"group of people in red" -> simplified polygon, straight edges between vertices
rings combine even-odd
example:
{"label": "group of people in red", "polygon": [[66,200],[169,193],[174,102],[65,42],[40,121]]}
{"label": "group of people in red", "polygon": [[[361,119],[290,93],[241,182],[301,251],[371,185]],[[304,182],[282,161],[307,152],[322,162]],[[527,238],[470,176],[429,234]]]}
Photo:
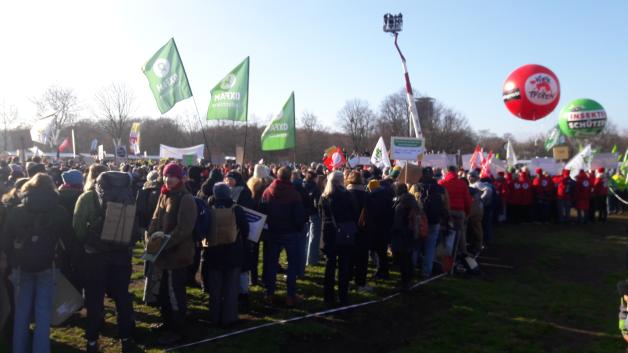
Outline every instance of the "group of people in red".
{"label": "group of people in red", "polygon": [[535,177],[531,176],[528,170],[524,167],[517,172],[512,171],[499,173],[494,182],[494,186],[500,197],[503,206],[501,212],[498,212],[501,221],[506,220],[516,223],[536,221],[540,222],[549,222],[552,218],[562,223],[568,222],[572,207],[576,210],[578,223],[584,223],[594,221],[596,216],[599,221],[605,221],[607,217],[608,179],[604,168],[600,168],[587,172],[580,170],[574,180],[571,176],[571,170],[564,169],[560,175],[551,176],[540,168],[535,170]]}

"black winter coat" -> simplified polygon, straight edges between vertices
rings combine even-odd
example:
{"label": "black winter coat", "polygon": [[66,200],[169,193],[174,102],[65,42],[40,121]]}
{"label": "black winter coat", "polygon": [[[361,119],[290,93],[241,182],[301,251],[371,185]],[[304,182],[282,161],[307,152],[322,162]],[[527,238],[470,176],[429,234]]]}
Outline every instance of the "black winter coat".
{"label": "black winter coat", "polygon": [[345,188],[338,188],[326,197],[322,197],[319,207],[321,216],[323,244],[323,250],[328,251],[335,251],[336,249],[335,241],[336,237],[336,229],[334,226],[332,218],[332,211],[336,224],[344,222],[356,222],[359,215],[353,202],[351,194]]}

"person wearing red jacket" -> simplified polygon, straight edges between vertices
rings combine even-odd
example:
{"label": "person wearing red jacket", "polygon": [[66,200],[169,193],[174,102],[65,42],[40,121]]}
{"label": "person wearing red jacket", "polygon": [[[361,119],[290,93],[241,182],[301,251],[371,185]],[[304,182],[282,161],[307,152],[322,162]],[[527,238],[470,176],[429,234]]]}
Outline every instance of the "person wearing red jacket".
{"label": "person wearing red jacket", "polygon": [[594,200],[592,212],[594,218],[596,211],[598,214],[598,221],[603,221],[604,223],[607,219],[608,211],[607,207],[608,187],[608,180],[604,168],[598,168],[596,173],[596,177],[593,184],[593,190]]}
{"label": "person wearing red jacket", "polygon": [[506,202],[508,195],[508,191],[507,182],[505,178],[505,172],[498,172],[496,178],[493,182],[493,187],[499,198],[499,203],[496,208],[496,219],[499,223],[505,221],[506,217]]}
{"label": "person wearing red jacket", "polygon": [[516,211],[516,207],[513,201],[514,190],[515,190],[514,186],[514,182],[512,172],[508,171],[505,175],[505,198],[504,198],[506,205],[506,216],[509,223],[514,223]]}
{"label": "person wearing red jacket", "polygon": [[450,213],[450,220],[457,234],[458,244],[458,253],[463,254],[467,254],[466,230],[466,219],[469,215],[471,210],[471,196],[466,183],[458,177],[456,167],[450,166],[446,175],[439,183],[441,185],[445,188],[449,197]]}
{"label": "person wearing red jacket", "polygon": [[570,177],[570,170],[564,169],[560,176],[556,176],[554,180],[555,184],[556,192],[556,202],[559,222],[562,223],[569,221],[573,195],[575,187],[575,183]]}
{"label": "person wearing red jacket", "polygon": [[577,213],[577,217],[578,223],[587,223],[588,219],[587,214],[590,208],[591,184],[589,178],[584,171],[581,169],[576,179],[575,191],[574,196],[574,205],[576,209]]}
{"label": "person wearing red jacket", "polygon": [[532,184],[529,178],[529,173],[525,170],[521,170],[518,175],[518,179],[513,182],[513,193],[512,202],[515,207],[515,223],[526,222],[530,222],[531,218],[532,206],[534,202],[534,195],[532,191]]}
{"label": "person wearing red jacket", "polygon": [[532,183],[532,187],[535,203],[536,220],[543,223],[548,223],[550,211],[550,206],[553,196],[553,184],[549,177],[544,174],[542,168],[538,168],[535,170],[536,176]]}

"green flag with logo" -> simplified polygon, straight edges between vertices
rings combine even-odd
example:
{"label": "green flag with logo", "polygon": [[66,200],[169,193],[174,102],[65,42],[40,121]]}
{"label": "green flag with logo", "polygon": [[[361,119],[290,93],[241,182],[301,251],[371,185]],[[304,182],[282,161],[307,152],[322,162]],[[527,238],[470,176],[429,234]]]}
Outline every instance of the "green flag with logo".
{"label": "green flag with logo", "polygon": [[295,147],[295,113],[294,92],[292,92],[291,96],[285,104],[281,112],[270,122],[261,135],[261,141],[262,151],[273,151],[291,149]]}
{"label": "green flag with logo", "polygon": [[561,134],[559,129],[556,125],[555,127],[551,129],[546,140],[544,144],[544,146],[546,150],[547,151],[551,150],[553,147],[559,144]]}
{"label": "green flag with logo", "polygon": [[159,109],[162,114],[167,112],[178,102],[192,96],[192,94],[186,74],[174,40],[172,37],[168,42],[155,53],[145,64],[142,69],[148,80]]}
{"label": "green flag with logo", "polygon": [[228,74],[211,90],[211,98],[207,114],[207,120],[222,120],[247,121],[248,109],[249,68],[249,56],[244,61],[237,66]]}

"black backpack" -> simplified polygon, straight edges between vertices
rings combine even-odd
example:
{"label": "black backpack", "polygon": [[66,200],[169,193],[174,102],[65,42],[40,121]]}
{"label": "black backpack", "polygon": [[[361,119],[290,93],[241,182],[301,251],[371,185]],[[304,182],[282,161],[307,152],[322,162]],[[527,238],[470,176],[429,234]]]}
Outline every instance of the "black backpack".
{"label": "black backpack", "polygon": [[420,183],[420,199],[423,205],[423,208],[429,223],[432,224],[439,223],[444,214],[445,209],[443,199],[444,191],[443,187],[435,183]]}
{"label": "black backpack", "polygon": [[[60,236],[59,231],[61,230],[55,228],[55,212],[35,213],[27,211],[25,207],[21,205],[16,208],[13,216],[24,217],[29,220],[24,225],[23,230],[16,235],[13,244],[13,252],[12,256],[17,267],[26,272],[31,273],[36,273],[51,268],[55,260]],[[22,212],[27,213],[24,215],[17,215]]]}

